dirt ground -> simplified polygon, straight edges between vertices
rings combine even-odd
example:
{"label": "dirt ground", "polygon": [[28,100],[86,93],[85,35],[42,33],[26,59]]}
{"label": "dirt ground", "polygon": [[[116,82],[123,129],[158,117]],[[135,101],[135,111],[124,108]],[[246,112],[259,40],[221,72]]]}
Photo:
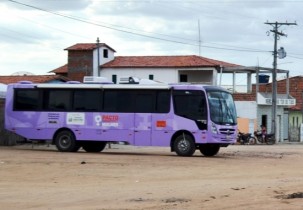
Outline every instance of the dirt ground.
{"label": "dirt ground", "polygon": [[66,153],[58,152],[53,146],[41,145],[26,145],[10,147],[0,147],[0,209],[42,209],[53,210],[62,209],[81,210],[85,209],[94,210],[108,210],[145,209],[149,210],[168,209],[193,210],[200,209],[303,209],[303,144],[277,144],[272,146],[264,145],[234,145],[221,149],[218,155],[214,157],[203,157],[198,150],[193,157],[180,157],[170,152],[169,148],[139,147],[120,145],[114,145],[97,154],[87,153],[81,150],[76,153]]}

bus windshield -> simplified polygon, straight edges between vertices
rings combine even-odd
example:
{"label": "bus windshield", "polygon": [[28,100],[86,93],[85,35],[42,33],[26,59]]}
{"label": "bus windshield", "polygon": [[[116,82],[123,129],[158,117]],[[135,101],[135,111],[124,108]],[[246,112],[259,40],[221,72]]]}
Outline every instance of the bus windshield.
{"label": "bus windshield", "polygon": [[232,96],[230,93],[222,91],[208,91],[207,94],[209,105],[210,113],[210,117],[213,122],[217,124],[224,125],[236,125],[236,109],[233,100]]}

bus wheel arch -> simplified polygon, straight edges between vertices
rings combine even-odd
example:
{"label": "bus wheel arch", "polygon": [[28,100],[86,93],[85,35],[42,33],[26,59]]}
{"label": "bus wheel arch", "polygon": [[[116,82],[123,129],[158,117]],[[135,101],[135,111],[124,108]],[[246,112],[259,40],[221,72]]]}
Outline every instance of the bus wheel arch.
{"label": "bus wheel arch", "polygon": [[181,131],[176,132],[172,137],[170,145],[171,147],[171,151],[177,153],[177,155],[182,156],[192,156],[194,153],[196,149],[195,139],[194,137],[190,132],[185,130],[181,130]]}
{"label": "bus wheel arch", "polygon": [[55,134],[54,133],[53,141],[52,143],[56,145],[57,149],[62,152],[75,152],[79,150],[81,146],[80,146],[79,142],[77,142],[75,135],[73,131],[67,128],[62,128],[58,130],[57,130]]}

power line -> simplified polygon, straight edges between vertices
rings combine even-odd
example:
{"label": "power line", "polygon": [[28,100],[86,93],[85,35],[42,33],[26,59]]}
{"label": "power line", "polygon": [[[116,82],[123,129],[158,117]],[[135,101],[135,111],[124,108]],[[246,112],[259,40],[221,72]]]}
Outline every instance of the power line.
{"label": "power line", "polygon": [[303,57],[290,56],[288,53],[288,57],[289,57],[297,59],[303,60]]}
{"label": "power line", "polygon": [[[191,43],[163,38],[134,32],[116,28],[89,21],[82,18],[66,15],[38,7],[31,5],[12,0],[7,0],[7,1],[28,7],[34,9],[48,13],[59,16],[76,21],[84,23],[101,27],[121,32],[148,38],[164,41],[193,46],[199,46],[199,44]],[[207,48],[225,50],[231,51],[252,52],[259,52],[268,53],[269,51],[250,49],[245,49],[237,47],[227,48],[221,47],[217,47],[206,45],[201,45],[202,47]],[[164,35],[167,36],[169,35]],[[173,37],[176,38],[178,37]]]}

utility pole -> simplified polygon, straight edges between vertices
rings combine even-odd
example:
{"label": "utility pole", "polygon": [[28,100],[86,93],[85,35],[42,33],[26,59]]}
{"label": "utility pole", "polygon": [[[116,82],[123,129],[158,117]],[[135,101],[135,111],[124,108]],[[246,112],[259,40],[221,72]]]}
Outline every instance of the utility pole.
{"label": "utility pole", "polygon": [[100,74],[99,70],[100,66],[100,54],[99,50],[100,46],[100,41],[98,36],[96,41],[97,53],[97,75],[94,74],[93,76],[98,76],[99,78]]}
{"label": "utility pole", "polygon": [[296,22],[292,23],[286,23],[288,22],[283,23],[279,22],[267,22],[264,24],[271,25],[273,28],[274,29],[269,31],[273,33],[274,33],[274,49],[273,54],[274,58],[273,62],[272,79],[272,116],[271,133],[274,133],[276,138],[277,135],[276,130],[277,109],[277,63],[278,53],[277,46],[277,42],[280,36],[288,36],[281,31],[280,33],[278,30],[281,26],[285,25],[289,26],[290,25],[297,25],[297,23]]}

